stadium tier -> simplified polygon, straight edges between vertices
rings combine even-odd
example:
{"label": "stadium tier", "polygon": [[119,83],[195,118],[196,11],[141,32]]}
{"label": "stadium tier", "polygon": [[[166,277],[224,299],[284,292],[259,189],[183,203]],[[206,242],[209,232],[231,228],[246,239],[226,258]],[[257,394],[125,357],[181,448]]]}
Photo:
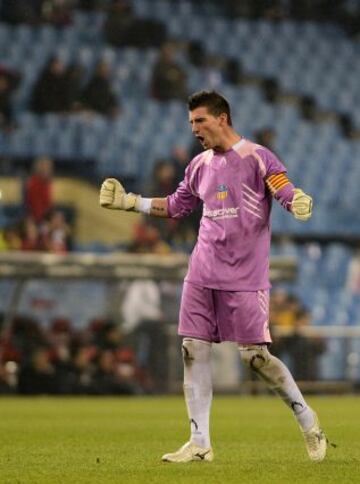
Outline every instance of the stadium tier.
{"label": "stadium tier", "polygon": [[[166,158],[175,145],[187,146],[192,142],[185,107],[178,101],[163,103],[150,98],[149,84],[157,53],[155,48],[115,48],[106,44],[103,33],[104,12],[86,13],[77,11],[73,24],[59,29],[50,25],[35,27],[22,24],[15,26],[0,23],[0,63],[21,73],[21,81],[12,101],[18,126],[11,134],[0,133],[0,149],[5,156],[29,158],[46,153],[56,159],[81,165],[82,160],[95,159],[98,176],[112,175],[147,179],[157,158]],[[351,115],[356,120],[360,98],[358,44],[347,38],[339,27],[331,24],[320,25],[309,22],[282,21],[275,23],[263,20],[229,19],[216,17],[216,7],[199,14],[193,3],[183,2],[170,6],[178,11],[168,19],[169,2],[135,1],[134,7],[137,14],[166,22],[170,35],[180,41],[201,40],[206,47],[206,52],[240,60],[247,74],[255,74],[261,78],[274,77],[285,92],[290,91],[299,95],[312,94],[319,106]],[[230,85],[222,81],[221,89],[234,107],[234,123],[243,134],[250,137],[260,129],[271,127],[276,133],[275,149],[288,167],[294,181],[316,195],[316,208],[313,219],[303,227],[279,211],[274,214],[274,230],[301,234],[310,233],[325,234],[329,232],[360,234],[360,220],[349,224],[352,206],[359,203],[360,166],[358,162],[360,151],[360,141],[345,139],[335,121],[313,122],[302,119],[299,108],[281,101],[270,104],[265,100],[261,87],[256,85]],[[62,59],[66,65],[80,64],[88,77],[99,60],[107,60],[111,69],[111,83],[121,106],[121,114],[114,121],[98,115],[86,120],[82,115],[61,115],[57,114],[35,115],[29,112],[29,101],[32,88],[47,60],[54,56]],[[214,79],[206,69],[194,67],[183,54],[178,60],[187,71],[189,91],[211,86]],[[290,38],[294,43],[291,56],[287,55]],[[232,34],[225,42],[225,37],[230,30]],[[212,36],[204,35],[210,28]],[[330,62],[335,54],[337,62]],[[352,76],[347,75],[350,65]]]}

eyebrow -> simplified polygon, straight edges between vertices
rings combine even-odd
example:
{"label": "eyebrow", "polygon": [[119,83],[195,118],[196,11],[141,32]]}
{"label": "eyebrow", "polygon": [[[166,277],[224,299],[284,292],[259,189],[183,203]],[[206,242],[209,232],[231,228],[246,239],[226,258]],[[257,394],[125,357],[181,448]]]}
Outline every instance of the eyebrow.
{"label": "eyebrow", "polygon": [[204,116],[199,116],[201,117],[196,117],[188,121],[191,123],[197,121],[202,121],[206,119]]}

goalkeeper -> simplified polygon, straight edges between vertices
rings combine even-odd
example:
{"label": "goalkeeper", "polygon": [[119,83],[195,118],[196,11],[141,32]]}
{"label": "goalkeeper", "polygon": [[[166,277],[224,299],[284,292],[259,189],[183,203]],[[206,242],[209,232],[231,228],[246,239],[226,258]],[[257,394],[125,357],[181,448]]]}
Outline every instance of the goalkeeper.
{"label": "goalkeeper", "polygon": [[316,414],[308,405],[286,366],[268,351],[271,340],[269,329],[269,290],[270,212],[273,197],[298,220],[307,221],[312,215],[312,199],[300,189],[293,186],[281,161],[268,149],[241,136],[233,129],[229,104],[221,95],[214,91],[202,91],[191,95],[188,101],[189,119],[193,134],[205,150],[189,163],[183,180],[174,193],[165,198],[145,198],[125,191],[119,181],[110,177],[103,182],[100,193],[100,205],[105,208],[140,212],[160,217],[185,218],[202,200],[203,211],[197,243],[192,253],[182,292],[178,333],[183,336],[182,349],[184,368],[184,393],[190,424],[190,439],[179,450],[164,455],[161,460],[169,462],[212,461],[214,457],[209,432],[209,421],[212,396],[211,365],[211,344],[226,341],[237,343],[242,360],[283,400],[293,413],[301,429],[309,457],[316,462],[325,458],[327,443]]}

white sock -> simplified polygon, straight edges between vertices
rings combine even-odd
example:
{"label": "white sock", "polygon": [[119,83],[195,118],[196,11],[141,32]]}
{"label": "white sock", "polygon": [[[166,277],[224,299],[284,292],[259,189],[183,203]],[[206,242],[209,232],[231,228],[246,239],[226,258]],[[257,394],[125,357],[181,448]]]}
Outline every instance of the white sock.
{"label": "white sock", "polygon": [[198,446],[206,448],[210,448],[209,422],[212,397],[211,358],[211,343],[204,341],[184,338],[183,342],[184,376],[184,392],[191,429],[191,436],[190,441]]}
{"label": "white sock", "polygon": [[310,407],[307,404],[300,390],[288,369],[283,362],[274,356],[270,355],[269,363],[263,368],[261,370],[267,378],[273,380],[269,385],[269,387],[280,396],[283,400],[292,410],[294,415],[303,431],[309,430],[314,425],[314,414]]}
{"label": "white sock", "polygon": [[[240,352],[242,357],[267,385],[271,390],[281,397],[284,402],[292,409],[294,415],[303,431],[308,431],[313,425],[315,421],[314,412],[307,404],[301,392],[288,369],[282,361],[269,353],[265,345],[253,345],[252,347],[240,346]],[[244,356],[246,352],[251,352],[252,356],[251,358]]]}

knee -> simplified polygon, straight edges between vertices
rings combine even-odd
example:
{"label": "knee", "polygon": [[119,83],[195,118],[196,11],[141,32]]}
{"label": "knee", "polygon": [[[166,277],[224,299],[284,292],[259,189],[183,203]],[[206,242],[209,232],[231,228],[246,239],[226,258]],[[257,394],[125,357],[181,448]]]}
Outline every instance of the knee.
{"label": "knee", "polygon": [[270,354],[268,350],[266,345],[239,345],[239,348],[241,359],[248,367],[255,371],[259,370],[265,366],[266,366],[270,358]]}
{"label": "knee", "polygon": [[187,338],[186,337],[183,341],[182,346],[182,355],[184,363],[188,365],[194,360],[195,353],[194,346],[194,340]]}
{"label": "knee", "polygon": [[183,360],[185,365],[191,365],[195,361],[207,361],[210,357],[211,343],[205,341],[188,338],[184,338],[182,345],[182,352]]}

